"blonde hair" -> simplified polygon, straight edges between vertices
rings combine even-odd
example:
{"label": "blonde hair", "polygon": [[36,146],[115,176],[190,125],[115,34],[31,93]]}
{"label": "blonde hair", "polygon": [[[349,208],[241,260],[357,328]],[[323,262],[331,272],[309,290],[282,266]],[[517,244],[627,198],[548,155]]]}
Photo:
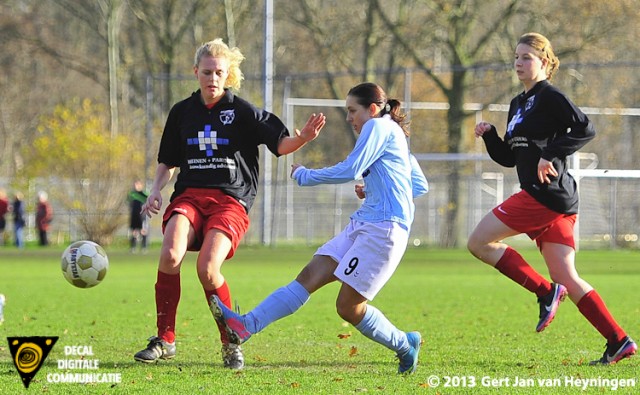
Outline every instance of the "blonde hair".
{"label": "blonde hair", "polygon": [[241,83],[244,78],[239,66],[245,58],[244,56],[237,47],[229,48],[220,37],[211,41],[202,44],[196,51],[194,59],[194,66],[197,67],[204,56],[209,56],[226,58],[229,62],[229,66],[228,75],[225,88],[240,89]]}
{"label": "blonde hair", "polygon": [[548,81],[550,80],[559,67],[560,61],[554,52],[550,41],[540,33],[530,32],[522,35],[518,41],[518,44],[525,44],[531,47],[536,51],[537,55],[540,59],[547,60],[546,72]]}

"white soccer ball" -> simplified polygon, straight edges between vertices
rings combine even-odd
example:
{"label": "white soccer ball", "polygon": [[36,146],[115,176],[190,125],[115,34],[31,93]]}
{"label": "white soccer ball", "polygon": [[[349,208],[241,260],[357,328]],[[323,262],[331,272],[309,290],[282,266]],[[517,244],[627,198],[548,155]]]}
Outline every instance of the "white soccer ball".
{"label": "white soccer ball", "polygon": [[68,246],[62,254],[61,267],[63,275],[68,282],[77,287],[82,288],[90,288],[99,284],[105,277],[109,267],[109,263],[107,255],[104,249],[96,243],[88,240],[84,240],[75,242]]}

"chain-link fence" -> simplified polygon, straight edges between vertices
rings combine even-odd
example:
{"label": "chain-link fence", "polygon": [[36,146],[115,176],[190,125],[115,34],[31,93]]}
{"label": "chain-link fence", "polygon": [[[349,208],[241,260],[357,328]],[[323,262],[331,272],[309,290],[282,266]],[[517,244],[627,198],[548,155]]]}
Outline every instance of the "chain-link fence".
{"label": "chain-link fence", "polygon": [[[302,243],[312,245],[324,242],[341,230],[346,224],[350,215],[358,208],[360,201],[354,194],[354,183],[308,187],[298,187],[289,179],[272,183],[273,197],[269,199],[271,217],[269,238],[273,245]],[[628,177],[600,177],[582,177],[579,184],[581,200],[578,226],[579,244],[582,248],[640,248],[640,178]],[[485,172],[480,175],[463,176],[460,181],[460,211],[457,236],[460,246],[464,246],[467,237],[480,219],[498,203],[519,189],[515,172]],[[410,243],[417,245],[440,245],[446,225],[446,213],[450,209],[447,191],[448,180],[446,176],[429,174],[429,163],[421,162],[430,182],[430,192],[416,200],[416,215],[411,234]],[[54,220],[51,225],[50,238],[52,243],[61,244],[84,237],[77,225],[79,213],[63,209],[55,200],[51,200],[54,210]],[[261,244],[265,230],[262,206],[264,195],[260,192],[250,215],[251,226],[244,239],[244,244]],[[128,207],[123,205],[122,210],[108,213],[95,213],[122,223],[114,239],[128,239]],[[27,204],[27,215],[26,240],[36,240],[35,221],[35,204]],[[161,240],[160,219],[157,215],[150,223],[150,240],[157,242]],[[8,244],[12,242],[12,218],[9,212],[4,236]],[[173,189],[170,184],[165,190],[165,203]],[[51,190],[56,186],[38,185],[43,189]],[[25,193],[25,202],[30,203],[31,197]]]}

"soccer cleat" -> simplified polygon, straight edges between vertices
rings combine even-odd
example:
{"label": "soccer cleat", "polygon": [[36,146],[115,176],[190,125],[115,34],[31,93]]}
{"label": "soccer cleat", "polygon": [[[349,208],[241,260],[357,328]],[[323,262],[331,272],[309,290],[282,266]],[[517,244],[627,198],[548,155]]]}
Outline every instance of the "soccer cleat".
{"label": "soccer cleat", "polygon": [[599,360],[591,361],[589,365],[605,365],[614,364],[623,359],[630,357],[635,354],[638,348],[637,345],[630,337],[627,336],[620,341],[621,342],[611,344],[607,343],[605,351],[603,355]]}
{"label": "soccer cleat", "polygon": [[161,339],[155,336],[148,339],[149,342],[146,348],[138,352],[134,356],[134,360],[145,363],[151,363],[155,362],[159,359],[170,359],[175,357],[176,351],[175,343],[168,343]]}
{"label": "soccer cleat", "polygon": [[216,295],[212,295],[210,299],[210,308],[216,322],[226,330],[229,342],[234,344],[239,345],[247,341],[252,335],[246,328],[242,321],[242,316],[233,311],[223,304]]}
{"label": "soccer cleat", "polygon": [[407,332],[407,339],[410,345],[410,349],[402,355],[398,354],[397,357],[399,360],[399,364],[398,373],[405,374],[410,374],[414,373],[417,367],[419,351],[421,346],[421,334],[418,332]]}
{"label": "soccer cleat", "polygon": [[226,326],[221,325],[216,319],[215,323],[216,322],[217,327],[220,334],[220,340],[222,344],[227,344],[229,343],[228,334],[226,327]]}
{"label": "soccer cleat", "polygon": [[542,332],[553,320],[560,302],[564,300],[567,295],[567,290],[562,284],[552,284],[552,289],[550,293],[537,299],[540,306],[540,310],[539,321],[536,328],[536,332]]}
{"label": "soccer cleat", "polygon": [[242,369],[244,366],[244,358],[241,347],[236,344],[227,343],[222,345],[222,358],[224,367],[236,370]]}

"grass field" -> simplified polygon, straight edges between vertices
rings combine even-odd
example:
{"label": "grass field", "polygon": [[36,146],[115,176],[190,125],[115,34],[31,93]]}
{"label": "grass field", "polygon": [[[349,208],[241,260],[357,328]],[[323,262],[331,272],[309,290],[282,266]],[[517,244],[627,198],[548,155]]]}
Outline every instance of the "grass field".
{"label": "grass field", "polygon": [[[370,341],[336,315],[334,305],[337,283],[318,291],[296,315],[278,321],[244,345],[246,368],[240,372],[222,368],[217,331],[195,274],[195,255],[189,254],[182,271],[182,295],[177,318],[177,358],[151,365],[136,364],[131,355],[146,345],[146,338],[155,334],[154,286],[158,250],[151,250],[148,255],[130,255],[124,250],[109,249],[111,268],[103,284],[91,289],[75,289],[63,279],[58,264],[62,248],[30,249],[21,252],[9,247],[0,249],[0,293],[6,294],[5,321],[0,328],[0,394],[355,394],[359,393],[402,394],[507,394],[608,393],[627,394],[640,392],[640,355],[606,367],[588,367],[588,361],[601,357],[606,342],[587,322],[570,301],[563,303],[553,324],[542,333],[535,333],[538,311],[536,298],[491,268],[474,260],[466,251],[411,248],[393,278],[372,303],[402,329],[420,331],[424,338],[418,370],[413,376],[398,376],[394,353]],[[636,340],[640,340],[640,253],[627,251],[584,251],[577,254],[581,275],[599,291],[619,322]],[[289,282],[312,255],[314,248],[298,247],[261,248],[242,246],[235,257],[223,267],[234,297],[245,311],[252,308],[273,290]],[[23,388],[5,339],[16,336],[56,336],[60,337],[28,389]],[[91,346],[94,355],[84,358],[99,361],[99,369],[59,369],[59,361],[80,358],[65,355],[65,346]],[[121,382],[88,384],[55,383],[48,380],[65,373],[120,373]],[[523,255],[546,274],[536,250],[524,250]]]}

